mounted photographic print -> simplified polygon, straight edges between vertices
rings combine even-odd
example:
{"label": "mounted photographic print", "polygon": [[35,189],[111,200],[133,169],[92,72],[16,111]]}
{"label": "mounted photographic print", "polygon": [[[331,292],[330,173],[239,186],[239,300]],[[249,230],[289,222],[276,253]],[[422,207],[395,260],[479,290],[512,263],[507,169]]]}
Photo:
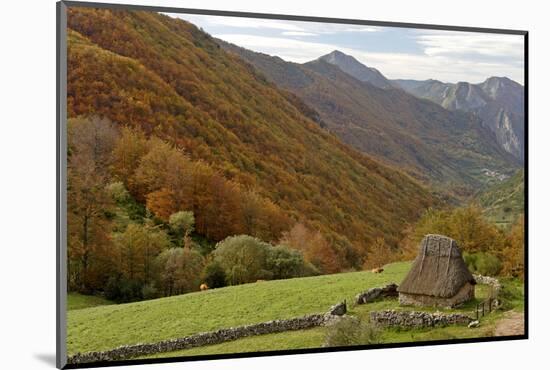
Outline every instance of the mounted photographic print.
{"label": "mounted photographic print", "polygon": [[455,343],[527,338],[527,186],[527,31],[520,31],[186,9],[60,1],[58,15],[58,368],[69,368]]}

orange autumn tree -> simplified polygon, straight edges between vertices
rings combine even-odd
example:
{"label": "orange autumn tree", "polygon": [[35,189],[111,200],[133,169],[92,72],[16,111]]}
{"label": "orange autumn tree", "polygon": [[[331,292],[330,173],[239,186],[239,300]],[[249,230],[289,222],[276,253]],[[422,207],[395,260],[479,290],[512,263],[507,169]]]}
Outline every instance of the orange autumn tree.
{"label": "orange autumn tree", "polygon": [[524,277],[525,240],[525,226],[524,217],[522,214],[512,227],[508,236],[507,239],[508,246],[503,250],[501,258],[503,262],[503,274],[516,277],[523,279]]}
{"label": "orange autumn tree", "polygon": [[106,188],[109,178],[108,170],[112,162],[110,154],[118,136],[117,132],[113,124],[108,120],[97,117],[93,117],[89,119],[71,119],[68,123],[68,139],[67,208],[68,234],[68,278],[69,287],[83,292],[90,292],[103,285],[107,274],[112,268],[110,229],[110,222],[106,215],[106,211],[112,209],[113,203]]}
{"label": "orange autumn tree", "polygon": [[386,243],[383,237],[378,237],[372,245],[368,248],[368,252],[367,258],[363,266],[366,269],[378,268],[390,262],[394,259],[393,253],[390,247]]}
{"label": "orange autumn tree", "polygon": [[284,232],[279,244],[285,245],[298,250],[302,252],[306,261],[311,263],[317,268],[324,273],[334,273],[339,271],[340,267],[338,264],[338,256],[331,247],[331,246],[319,231],[314,231],[309,229],[302,223],[296,223],[288,232]]}
{"label": "orange autumn tree", "polygon": [[147,209],[151,210],[155,215],[164,221],[168,220],[171,214],[173,214],[176,208],[174,204],[174,195],[172,191],[168,189],[163,187],[146,195],[146,205]]}

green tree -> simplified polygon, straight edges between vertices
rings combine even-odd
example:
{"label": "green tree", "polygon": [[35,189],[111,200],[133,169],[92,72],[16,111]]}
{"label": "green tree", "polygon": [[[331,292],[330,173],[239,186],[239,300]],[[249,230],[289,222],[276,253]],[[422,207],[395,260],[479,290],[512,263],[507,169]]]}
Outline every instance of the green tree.
{"label": "green tree", "polygon": [[130,280],[136,280],[144,282],[149,282],[153,276],[153,261],[157,255],[170,246],[170,242],[165,232],[156,227],[146,224],[142,225],[133,223],[128,225],[125,231],[115,236],[115,243],[117,247],[119,255],[118,269],[124,277]]}
{"label": "green tree", "polygon": [[191,247],[189,238],[189,234],[193,232],[194,229],[195,219],[192,211],[180,211],[173,214],[169,217],[169,224],[171,228],[178,238],[183,238],[185,247]]}
{"label": "green tree", "polygon": [[265,279],[271,277],[267,267],[267,258],[269,253],[270,245],[256,238],[246,235],[238,235],[229,237],[218,243],[214,252],[215,260],[219,262],[226,272],[229,281],[232,285],[253,282],[259,279]]}
{"label": "green tree", "polygon": [[227,285],[227,278],[225,270],[219,262],[215,260],[213,260],[205,266],[203,274],[203,280],[209,288],[216,288],[223,287]]}
{"label": "green tree", "polygon": [[272,273],[274,279],[283,279],[301,276],[305,276],[313,273],[314,270],[310,267],[306,266],[306,262],[305,262],[301,252],[292,249],[283,245],[280,245],[270,248],[266,263],[266,269]]}
{"label": "green tree", "polygon": [[176,247],[167,249],[157,257],[156,262],[159,284],[165,295],[176,295],[198,290],[201,282],[201,275],[204,265],[204,260],[201,254],[193,249]]}

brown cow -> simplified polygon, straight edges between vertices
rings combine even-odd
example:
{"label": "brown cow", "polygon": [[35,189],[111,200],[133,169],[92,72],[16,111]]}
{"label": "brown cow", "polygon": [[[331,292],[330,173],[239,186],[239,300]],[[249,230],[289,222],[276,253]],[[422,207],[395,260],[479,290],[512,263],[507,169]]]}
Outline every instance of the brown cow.
{"label": "brown cow", "polygon": [[207,284],[206,283],[202,283],[200,286],[200,290],[203,291],[208,290],[209,288]]}
{"label": "brown cow", "polygon": [[373,273],[380,273],[384,271],[384,269],[380,267],[376,268],[375,268],[370,271]]}

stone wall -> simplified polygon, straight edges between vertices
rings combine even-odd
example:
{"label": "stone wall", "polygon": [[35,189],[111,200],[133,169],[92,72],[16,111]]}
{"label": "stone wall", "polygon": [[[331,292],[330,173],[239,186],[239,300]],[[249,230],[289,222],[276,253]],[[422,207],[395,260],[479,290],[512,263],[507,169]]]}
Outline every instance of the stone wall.
{"label": "stone wall", "polygon": [[374,311],[370,313],[370,322],[383,327],[419,328],[454,325],[463,325],[467,326],[472,320],[469,316],[462,314],[453,314],[433,313],[413,311],[404,311],[387,310],[383,311]]}
{"label": "stone wall", "polygon": [[493,290],[492,294],[492,298],[494,298],[498,297],[498,295],[501,289],[501,285],[498,279],[492,277],[475,274],[473,274],[473,276],[477,284],[480,284],[487,285],[491,286]]}
{"label": "stone wall", "polygon": [[380,288],[381,287],[372,288],[364,292],[358,294],[355,298],[356,304],[363,304],[367,303],[372,302],[380,298],[391,297],[397,297],[398,295],[397,289],[398,285],[394,283],[392,283]]}
{"label": "stone wall", "polygon": [[[323,314],[314,314],[301,317],[283,320],[275,320],[266,322],[219,330],[211,332],[200,333],[176,339],[166,340],[154,343],[129,345],[121,346],[111,350],[95,352],[79,353],[68,357],[69,364],[122,360],[142,356],[158,353],[167,352],[220,343],[250,336],[275,333],[287,331],[300,330],[307,329],[323,325],[337,317],[331,313],[333,309],[337,307],[340,313],[342,309],[341,304],[332,307],[330,312]],[[345,302],[343,308],[345,311]]]}
{"label": "stone wall", "polygon": [[467,282],[454,296],[446,298],[424,295],[412,294],[400,292],[399,295],[399,301],[400,305],[428,306],[450,308],[455,307],[474,298],[475,298],[475,286]]}

